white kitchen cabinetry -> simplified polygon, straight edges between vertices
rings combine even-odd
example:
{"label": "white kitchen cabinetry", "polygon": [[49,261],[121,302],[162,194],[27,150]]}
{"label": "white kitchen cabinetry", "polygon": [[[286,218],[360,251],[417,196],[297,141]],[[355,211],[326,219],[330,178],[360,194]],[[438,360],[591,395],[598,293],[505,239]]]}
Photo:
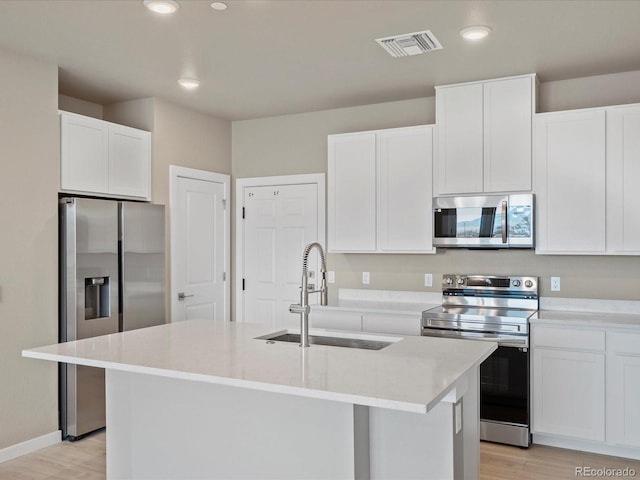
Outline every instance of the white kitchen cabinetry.
{"label": "white kitchen cabinetry", "polygon": [[600,254],[605,252],[606,245],[605,138],[605,109],[589,109],[580,111],[538,114],[535,119],[534,180],[537,205],[537,228],[536,253],[549,253]]}
{"label": "white kitchen cabinetry", "polygon": [[534,189],[537,195],[537,230],[536,253],[551,254],[603,254],[640,255],[640,191],[637,187],[640,182],[640,104],[540,114],[535,118],[534,171]]}
{"label": "white kitchen cabinetry", "polygon": [[64,192],[150,200],[151,150],[150,133],[145,131],[67,112],[60,112],[61,142],[61,167],[60,190]]}
{"label": "white kitchen cabinetry", "polygon": [[518,191],[531,191],[532,139],[532,120],[536,107],[537,80],[534,74],[488,81],[436,87],[436,118],[438,130],[438,154],[434,170],[434,190],[437,195]]}
{"label": "white kitchen cabinetry", "polygon": [[[420,336],[421,332],[421,319],[420,314],[374,313],[365,309],[361,311],[335,310],[312,306],[309,319],[311,328],[317,328],[331,330],[342,330],[397,335]],[[292,326],[292,328],[299,327],[298,323]]]}
{"label": "white kitchen cabinetry", "polygon": [[418,126],[412,127],[335,135],[328,136],[328,250],[332,252],[373,253],[435,253],[432,244],[432,172],[433,126]]}
{"label": "white kitchen cabinetry", "polygon": [[315,308],[312,307],[309,318],[310,328],[316,328],[332,330],[362,331],[362,317],[360,313],[326,310]]}
{"label": "white kitchen cabinetry", "polygon": [[362,330],[365,332],[390,334],[419,336],[421,333],[421,320],[420,316],[411,315],[364,313],[363,316]]}
{"label": "white kitchen cabinetry", "polygon": [[619,445],[633,447],[640,447],[640,333],[610,333],[607,337],[607,435],[610,442]]}
{"label": "white kitchen cabinetry", "polygon": [[605,436],[605,335],[603,331],[561,329],[544,326],[534,326],[533,334],[533,433],[557,435],[604,442]]}
{"label": "white kitchen cabinetry", "polygon": [[607,250],[612,253],[623,254],[640,254],[640,190],[638,186],[640,182],[640,105],[628,105],[617,107],[607,107],[606,112],[606,187],[607,197],[606,208],[607,230]]}

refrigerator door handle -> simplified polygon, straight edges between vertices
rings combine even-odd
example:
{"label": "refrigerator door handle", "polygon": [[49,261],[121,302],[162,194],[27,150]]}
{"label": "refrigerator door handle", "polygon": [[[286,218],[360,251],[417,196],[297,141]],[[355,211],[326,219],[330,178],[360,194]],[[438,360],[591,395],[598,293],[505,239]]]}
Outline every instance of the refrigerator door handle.
{"label": "refrigerator door handle", "polygon": [[196,296],[193,294],[189,294],[187,295],[183,292],[179,292],[178,295],[178,300],[180,301],[184,301],[185,299],[186,298]]}

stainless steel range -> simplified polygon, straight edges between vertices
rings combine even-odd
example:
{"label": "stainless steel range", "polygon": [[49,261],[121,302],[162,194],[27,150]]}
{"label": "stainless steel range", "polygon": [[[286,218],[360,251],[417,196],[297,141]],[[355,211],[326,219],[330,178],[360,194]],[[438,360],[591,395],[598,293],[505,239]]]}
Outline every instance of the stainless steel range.
{"label": "stainless steel range", "polygon": [[498,342],[498,349],[481,365],[480,372],[480,427],[481,439],[525,447],[530,446],[529,343],[529,320],[537,315],[539,306],[538,277],[470,275],[443,275],[443,297],[442,306],[422,312],[422,335],[492,341]]}

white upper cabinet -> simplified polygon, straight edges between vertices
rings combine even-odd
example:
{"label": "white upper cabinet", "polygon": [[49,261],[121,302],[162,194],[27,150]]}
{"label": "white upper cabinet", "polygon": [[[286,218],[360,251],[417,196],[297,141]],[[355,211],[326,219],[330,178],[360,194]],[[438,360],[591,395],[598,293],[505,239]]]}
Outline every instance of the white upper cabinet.
{"label": "white upper cabinet", "polygon": [[535,117],[535,188],[537,204],[537,232],[536,253],[563,253],[596,254],[604,253],[606,248],[605,187],[605,109],[588,109],[590,110],[540,114]]}
{"label": "white upper cabinet", "polygon": [[74,190],[103,192],[108,191],[109,174],[108,145],[108,131],[106,123],[94,118],[77,115],[60,114],[61,140],[61,173],[60,186],[61,190]]}
{"label": "white upper cabinet", "polygon": [[640,191],[637,187],[640,183],[640,105],[619,106],[539,114],[535,118],[534,180],[537,203],[537,253],[639,255],[640,251]]}
{"label": "white upper cabinet", "polygon": [[64,192],[92,194],[102,196],[121,197],[150,200],[151,160],[151,134],[145,131],[67,112],[60,112],[61,144],[61,167],[60,190]]}
{"label": "white upper cabinet", "polygon": [[536,78],[530,76],[526,77],[486,82],[484,86],[484,192],[530,191],[532,187],[532,124],[535,111],[535,94]]}
{"label": "white upper cabinet", "polygon": [[432,252],[432,160],[433,142],[432,127],[416,127],[382,131],[377,133],[378,223],[378,250],[382,252]]}
{"label": "white upper cabinet", "polygon": [[333,251],[351,251],[374,252],[376,248],[376,133],[356,133],[354,134],[334,135],[328,136],[328,250]]}
{"label": "white upper cabinet", "polygon": [[640,120],[640,105],[629,105],[631,106],[610,107],[606,109],[606,177],[607,203],[606,208],[607,222],[607,248],[611,253],[626,254],[640,254],[640,187]]}
{"label": "white upper cabinet", "polygon": [[334,135],[328,136],[328,249],[333,252],[424,253],[435,253],[432,244],[432,221],[431,216],[432,186],[433,126],[428,126],[412,127]]}
{"label": "white upper cabinet", "polygon": [[436,116],[438,131],[438,155],[434,171],[435,175],[434,189],[437,195],[520,191],[531,191],[532,133],[532,119],[535,112],[537,80],[534,74],[488,81],[436,87]]}
{"label": "white upper cabinet", "polygon": [[483,84],[472,84],[436,89],[436,115],[438,130],[438,155],[436,163],[437,194],[443,194],[483,192]]}

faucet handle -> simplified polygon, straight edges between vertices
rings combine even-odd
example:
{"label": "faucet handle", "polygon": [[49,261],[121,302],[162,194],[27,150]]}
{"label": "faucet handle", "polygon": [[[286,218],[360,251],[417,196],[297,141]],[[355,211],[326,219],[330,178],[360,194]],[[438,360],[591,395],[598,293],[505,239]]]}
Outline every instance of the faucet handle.
{"label": "faucet handle", "polygon": [[299,304],[291,304],[289,307],[290,314],[291,313],[304,314],[308,314],[310,311],[310,307],[311,306],[307,305],[303,307]]}

